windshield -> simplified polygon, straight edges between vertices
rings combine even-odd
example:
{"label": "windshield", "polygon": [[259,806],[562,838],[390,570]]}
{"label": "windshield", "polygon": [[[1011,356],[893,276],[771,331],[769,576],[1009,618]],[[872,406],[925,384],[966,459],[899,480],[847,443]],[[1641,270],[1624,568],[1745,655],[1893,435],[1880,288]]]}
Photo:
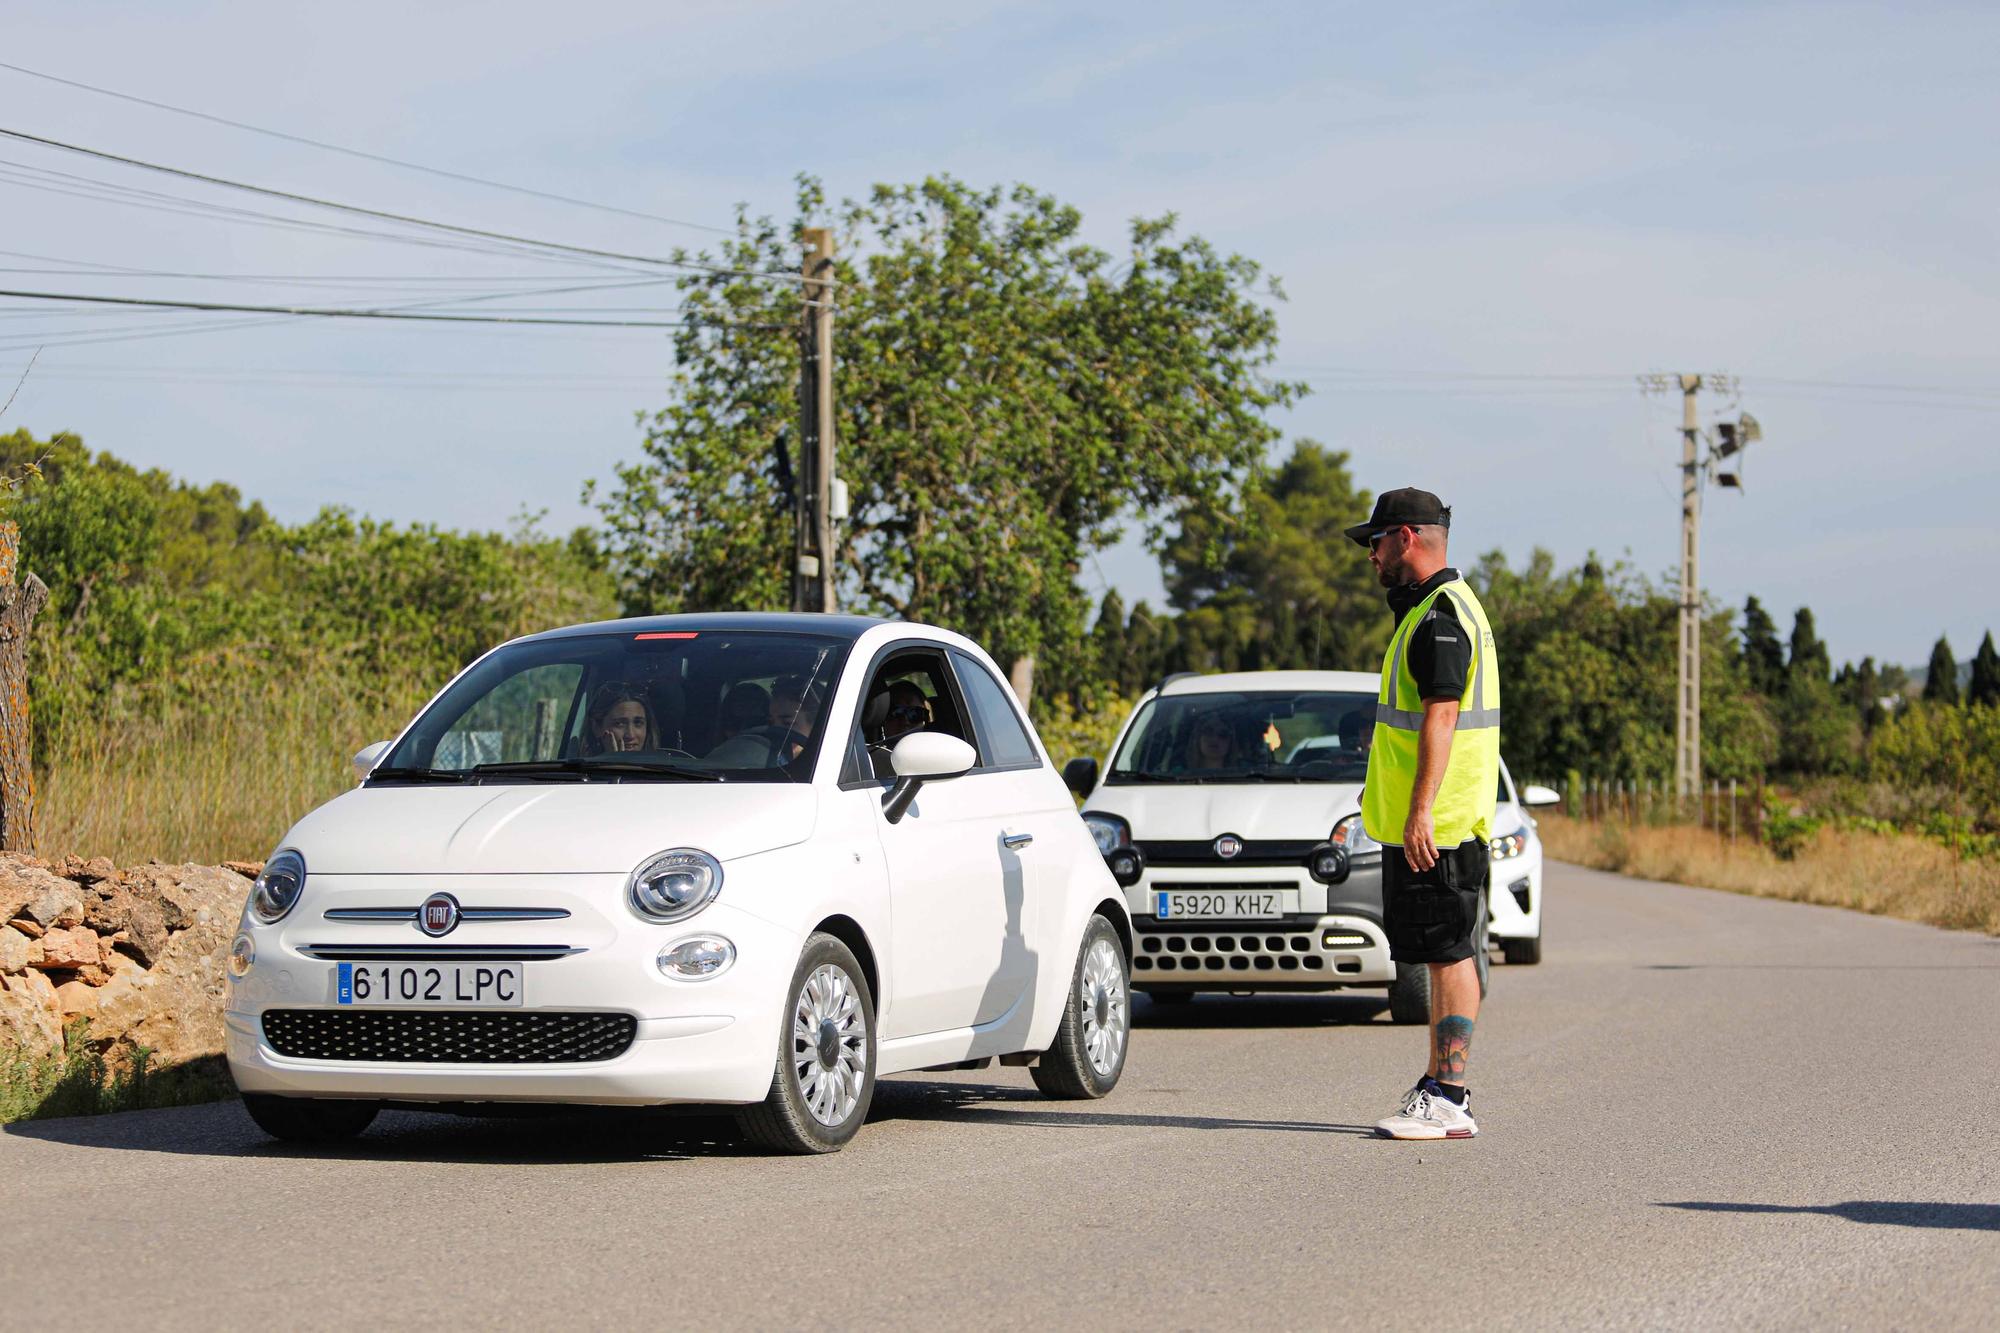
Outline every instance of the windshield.
{"label": "windshield", "polygon": [[371,781],[589,780],[593,774],[628,779],[791,782],[809,780],[827,704],[848,650],[846,641],[801,633],[701,630],[583,635],[527,642],[500,648],[463,675],[431,705],[371,776]]}
{"label": "windshield", "polygon": [[1157,697],[1142,707],[1106,777],[1112,783],[1181,782],[1359,782],[1365,778],[1376,704],[1375,695],[1356,692],[1220,692]]}

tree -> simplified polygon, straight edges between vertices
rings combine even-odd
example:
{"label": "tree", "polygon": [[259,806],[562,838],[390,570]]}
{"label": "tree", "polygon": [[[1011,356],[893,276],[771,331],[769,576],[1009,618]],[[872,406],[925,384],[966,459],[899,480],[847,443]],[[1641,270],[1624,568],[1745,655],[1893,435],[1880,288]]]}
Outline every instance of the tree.
{"label": "tree", "polygon": [[1120,682],[1124,672],[1127,636],[1126,613],[1122,598],[1115,588],[1107,591],[1100,604],[1096,621],[1091,633],[1092,645],[1091,657],[1095,665],[1096,682],[1110,686],[1115,692],[1120,692]]}
{"label": "tree", "polygon": [[1988,630],[1983,637],[1974,659],[1966,699],[1968,704],[1975,705],[2000,703],[2000,654],[1996,654],[1992,632]]}
{"label": "tree", "polygon": [[1373,670],[1379,664],[1391,627],[1376,580],[1362,550],[1344,536],[1343,529],[1368,517],[1372,497],[1354,486],[1346,454],[1304,439],[1274,472],[1257,471],[1245,485],[1240,513],[1190,512],[1164,553],[1166,583],[1174,604],[1184,612],[1185,630],[1199,638],[1217,666],[1230,661],[1254,669],[1316,668]]}
{"label": "tree", "polygon": [[1777,636],[1774,622],[1754,595],[1746,600],[1743,615],[1742,660],[1752,687],[1768,697],[1776,697],[1782,690],[1784,678],[1784,648]]}
{"label": "tree", "polygon": [[[1277,434],[1264,415],[1304,391],[1267,375],[1278,330],[1264,299],[1280,295],[1253,263],[1176,234],[1172,216],[1133,222],[1125,262],[1079,241],[1080,213],[1030,188],[977,190],[946,176],[882,187],[832,210],[844,253],[836,269],[838,450],[853,513],[836,542],[843,605],[951,626],[978,638],[1002,657],[1043,654],[1042,679],[1061,684],[1079,667],[1088,604],[1073,575],[1084,555],[1116,537],[1123,516],[1136,513],[1156,547],[1175,523],[1232,509],[1236,479],[1254,469]],[[801,228],[829,213],[818,181],[801,178],[793,225],[740,215],[737,234],[706,259],[716,267],[681,281],[684,315],[668,404],[651,419],[640,460],[620,468],[609,489],[586,488],[605,516],[608,555],[631,610],[783,606],[790,577],[791,457],[797,446],[798,290],[741,274],[797,269]]]}
{"label": "tree", "polygon": [[1922,696],[1925,701],[1945,705],[1957,705],[1960,701],[1957,665],[1946,636],[1941,636],[1934,646],[1927,671]]}
{"label": "tree", "polygon": [[[1678,597],[1616,565],[1608,570],[1593,557],[1576,570],[1558,571],[1551,553],[1537,549],[1523,567],[1513,568],[1498,551],[1484,556],[1469,573],[1493,624],[1503,685],[1503,747],[1515,773],[1560,773],[1572,770],[1589,777],[1665,781],[1672,774]],[[1726,779],[1759,773],[1776,753],[1776,736],[1764,702],[1748,683],[1747,666],[1723,614],[1712,614],[1703,626],[1703,754],[1705,774]]]}
{"label": "tree", "polygon": [[1800,607],[1795,614],[1795,621],[1790,640],[1786,674],[1791,683],[1796,684],[1805,681],[1823,683],[1827,681],[1831,671],[1829,655],[1825,645],[1817,636],[1813,614],[1808,607]]}

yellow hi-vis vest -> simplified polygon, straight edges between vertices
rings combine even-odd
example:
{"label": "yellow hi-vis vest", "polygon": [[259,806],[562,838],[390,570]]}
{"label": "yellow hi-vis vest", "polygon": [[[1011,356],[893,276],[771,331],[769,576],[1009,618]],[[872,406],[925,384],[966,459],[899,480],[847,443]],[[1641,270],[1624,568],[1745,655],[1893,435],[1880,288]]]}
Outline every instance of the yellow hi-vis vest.
{"label": "yellow hi-vis vest", "polygon": [[1433,605],[1440,596],[1449,597],[1473,645],[1473,655],[1443,778],[1433,805],[1435,845],[1441,849],[1455,847],[1472,837],[1490,841],[1499,774],[1500,698],[1493,634],[1483,608],[1462,578],[1441,585],[1402,618],[1385,655],[1362,806],[1363,826],[1371,838],[1390,846],[1401,846],[1417,773],[1419,737],[1424,715],[1423,703],[1407,663],[1409,641],[1416,628],[1434,614]]}

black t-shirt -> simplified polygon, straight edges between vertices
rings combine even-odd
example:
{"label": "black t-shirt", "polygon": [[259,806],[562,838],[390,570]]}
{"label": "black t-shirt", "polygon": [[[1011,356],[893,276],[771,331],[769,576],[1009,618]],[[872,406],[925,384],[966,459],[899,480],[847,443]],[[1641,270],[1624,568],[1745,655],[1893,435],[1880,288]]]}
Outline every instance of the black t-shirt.
{"label": "black t-shirt", "polygon": [[[1462,624],[1454,600],[1446,595],[1435,598],[1423,620],[1411,630],[1405,653],[1406,666],[1423,699],[1460,698],[1464,695],[1473,658],[1472,628]],[[1390,589],[1386,596],[1398,622],[1441,585],[1461,578],[1457,570],[1446,566],[1424,582]]]}

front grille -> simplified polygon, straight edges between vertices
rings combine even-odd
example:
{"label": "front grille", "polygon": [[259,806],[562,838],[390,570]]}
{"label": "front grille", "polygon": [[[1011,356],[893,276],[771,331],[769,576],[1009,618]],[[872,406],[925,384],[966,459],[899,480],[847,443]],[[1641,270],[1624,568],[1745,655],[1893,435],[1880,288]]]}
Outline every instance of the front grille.
{"label": "front grille", "polygon": [[1224,859],[1214,852],[1214,839],[1197,841],[1175,840],[1141,840],[1135,844],[1144,854],[1150,866],[1196,866],[1303,864],[1319,842],[1287,840],[1245,840],[1241,851],[1233,858]]}
{"label": "front grille", "polygon": [[1310,934],[1287,930],[1255,931],[1245,927],[1225,925],[1222,930],[1181,928],[1171,931],[1141,928],[1133,964],[1135,976],[1148,975],[1158,980],[1163,973],[1192,979],[1191,974],[1267,973],[1286,974],[1293,980],[1303,980],[1308,974],[1351,974],[1361,972],[1360,960],[1348,954],[1331,957],[1316,944],[1317,928]]}
{"label": "front grille", "polygon": [[481,1064],[576,1063],[611,1059],[623,1053],[635,1039],[637,1020],[629,1014],[544,1012],[428,1012],[327,1009],[285,1009],[267,1011],[263,1017],[265,1038],[277,1054],[293,1058],[350,1061]]}

